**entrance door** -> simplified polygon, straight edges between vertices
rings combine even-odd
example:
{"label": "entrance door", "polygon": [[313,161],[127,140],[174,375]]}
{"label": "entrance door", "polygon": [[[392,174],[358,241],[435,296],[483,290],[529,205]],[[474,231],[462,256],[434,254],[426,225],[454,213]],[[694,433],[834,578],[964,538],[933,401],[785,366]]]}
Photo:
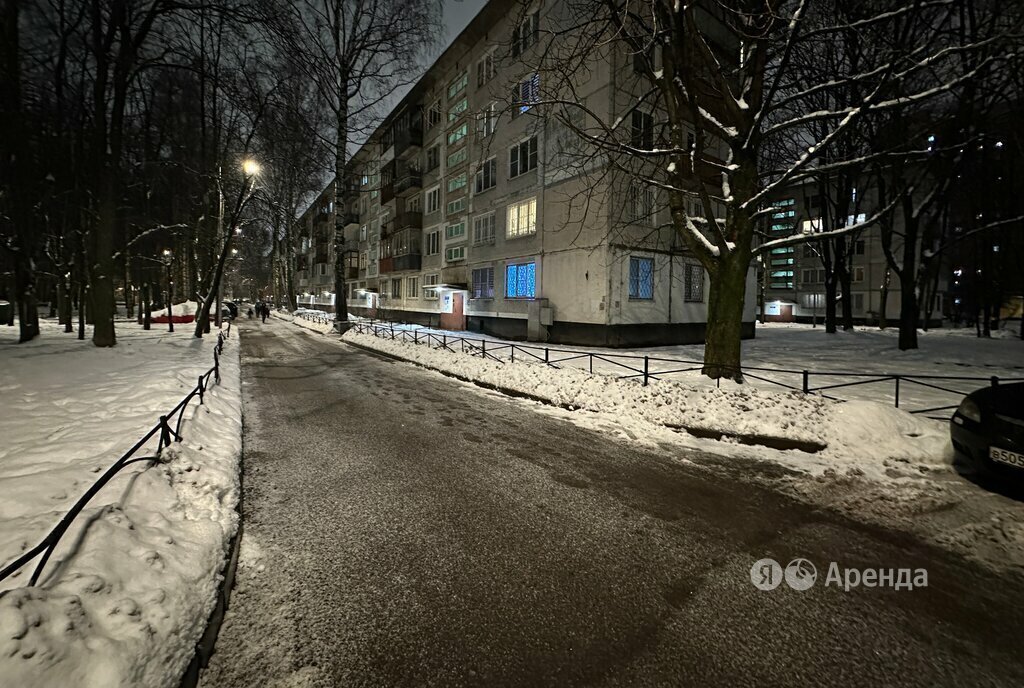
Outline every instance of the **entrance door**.
{"label": "entrance door", "polygon": [[442,329],[461,331],[466,329],[466,321],[464,313],[464,304],[465,292],[451,292],[450,296],[451,300],[451,311],[440,313],[440,324]]}

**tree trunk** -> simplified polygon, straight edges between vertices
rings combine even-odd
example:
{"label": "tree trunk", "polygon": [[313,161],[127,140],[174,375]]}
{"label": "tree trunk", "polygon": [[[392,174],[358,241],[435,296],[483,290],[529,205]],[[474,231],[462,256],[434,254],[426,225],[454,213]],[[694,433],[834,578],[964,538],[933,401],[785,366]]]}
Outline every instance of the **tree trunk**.
{"label": "tree trunk", "polygon": [[835,274],[830,276],[826,274],[825,289],[825,327],[826,333],[833,334],[837,332],[837,286]]}
{"label": "tree trunk", "polygon": [[[116,336],[114,322],[116,310],[113,275],[114,269],[114,237],[116,222],[116,198],[113,181],[109,178],[101,181],[103,187],[99,217],[93,232],[93,243],[91,252],[90,297],[90,312],[94,326],[92,341],[96,347],[108,347],[116,345]],[[105,168],[105,174],[112,175],[113,171]]]}
{"label": "tree trunk", "polygon": [[750,257],[749,253],[738,249],[720,258],[715,270],[708,272],[710,290],[708,302],[704,357],[702,373],[713,379],[724,378],[742,382],[741,351],[742,318],[746,284],[747,269]]}
{"label": "tree trunk", "polygon": [[901,280],[900,317],[898,345],[900,350],[918,349],[917,331],[919,318],[918,301],[915,293],[913,280],[904,278],[902,274],[897,273]]}

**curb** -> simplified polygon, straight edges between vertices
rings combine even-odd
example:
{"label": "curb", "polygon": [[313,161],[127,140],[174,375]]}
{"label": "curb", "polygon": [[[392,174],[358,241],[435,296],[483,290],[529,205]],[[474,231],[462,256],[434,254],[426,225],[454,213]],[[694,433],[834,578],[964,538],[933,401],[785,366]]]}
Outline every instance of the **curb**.
{"label": "curb", "polygon": [[[676,424],[664,424],[672,430],[687,432],[695,437],[719,441],[725,438],[733,439],[744,445],[761,446],[781,450],[797,449],[806,453],[817,453],[825,449],[827,445],[815,442],[768,436],[735,434],[702,428],[697,428]],[[436,372],[451,378],[470,383],[482,388],[496,391],[509,396],[526,399],[571,411],[581,410],[568,405],[555,403],[549,399],[498,385],[480,381],[446,371],[389,353],[349,341],[342,340],[347,345],[394,360],[409,363],[422,368]]]}
{"label": "curb", "polygon": [[229,605],[230,594],[233,587],[236,574],[243,528],[241,519],[231,543],[229,556],[224,569],[224,574],[218,590],[216,604],[207,622],[205,631],[196,645],[195,652],[180,682],[180,688],[197,688],[202,670],[207,666],[215,650],[215,645],[224,617]]}

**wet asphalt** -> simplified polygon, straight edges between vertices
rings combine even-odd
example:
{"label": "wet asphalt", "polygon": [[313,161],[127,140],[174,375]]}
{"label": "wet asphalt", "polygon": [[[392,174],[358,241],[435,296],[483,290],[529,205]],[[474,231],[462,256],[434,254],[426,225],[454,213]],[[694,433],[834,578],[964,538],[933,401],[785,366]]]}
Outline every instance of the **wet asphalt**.
{"label": "wet asphalt", "polygon": [[[647,450],[575,425],[517,401],[275,321],[242,324],[242,366],[245,433],[243,561],[215,655],[201,682],[202,687],[298,686],[1024,686],[1024,661],[1019,647],[1024,634],[1024,585],[1019,577],[999,576],[898,534],[862,526],[743,482],[700,455]],[[824,586],[829,561],[843,568],[927,568],[929,587],[909,590]],[[807,591],[756,589],[750,579],[751,564],[767,556],[783,563],[802,556],[818,566],[818,581]]]}

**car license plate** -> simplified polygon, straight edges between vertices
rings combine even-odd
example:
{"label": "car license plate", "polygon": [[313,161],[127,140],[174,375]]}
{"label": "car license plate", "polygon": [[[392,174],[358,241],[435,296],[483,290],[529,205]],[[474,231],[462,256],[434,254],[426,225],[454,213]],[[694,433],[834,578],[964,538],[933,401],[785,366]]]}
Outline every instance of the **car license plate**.
{"label": "car license plate", "polygon": [[989,450],[990,458],[995,461],[1020,468],[1024,468],[1024,454],[1014,452],[993,446]]}

